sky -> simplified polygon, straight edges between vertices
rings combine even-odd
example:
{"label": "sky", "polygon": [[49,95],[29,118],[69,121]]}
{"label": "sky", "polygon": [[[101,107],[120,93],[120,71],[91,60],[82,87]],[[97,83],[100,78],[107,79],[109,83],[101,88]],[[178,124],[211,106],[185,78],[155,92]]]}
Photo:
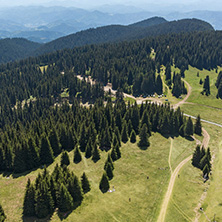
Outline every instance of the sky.
{"label": "sky", "polygon": [[221,10],[222,12],[222,1],[220,0],[166,0],[156,0],[154,4],[154,0],[134,0],[136,1],[130,0],[87,0],[53,0],[55,1],[49,0],[10,0],[4,1],[6,0],[0,0],[0,6],[2,7],[7,6],[7,7],[11,6],[30,5],[36,5],[51,6],[55,5],[66,6],[71,6],[88,9],[94,9],[102,5],[113,5],[122,4],[148,10],[149,9],[151,10],[157,8],[163,8],[161,9],[168,8],[166,9],[171,8],[172,10],[178,8],[176,9],[187,10],[185,9],[192,10],[202,9],[215,10]]}

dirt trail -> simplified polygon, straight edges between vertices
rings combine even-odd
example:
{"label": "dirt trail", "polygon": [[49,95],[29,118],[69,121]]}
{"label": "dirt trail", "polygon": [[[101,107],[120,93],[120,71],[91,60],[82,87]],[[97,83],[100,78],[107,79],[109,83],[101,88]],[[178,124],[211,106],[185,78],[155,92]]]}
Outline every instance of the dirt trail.
{"label": "dirt trail", "polygon": [[[163,202],[162,205],[160,213],[158,218],[158,222],[164,222],[167,210],[168,205],[173,189],[174,184],[178,174],[180,170],[185,164],[191,160],[192,156],[191,154],[190,156],[186,158],[186,159],[181,162],[180,163],[173,172],[171,176],[167,191]],[[204,129],[202,129],[204,138],[203,139],[202,144],[205,148],[208,147],[208,142],[209,144],[210,137],[206,130]]]}
{"label": "dirt trail", "polygon": [[[207,195],[208,186],[206,190],[206,191],[202,193],[204,194],[202,194],[200,199],[199,202],[194,210],[196,217],[195,215],[195,220],[193,221],[198,222],[199,220],[199,218],[201,214],[200,214],[199,210],[201,206]],[[203,128],[202,129],[202,133],[204,137],[202,142],[202,146],[206,148],[208,148],[208,145],[210,140],[210,136],[207,131]]]}
{"label": "dirt trail", "polygon": [[183,100],[174,105],[173,106],[174,109],[176,109],[183,104],[184,104],[191,94],[192,89],[188,82],[187,81],[183,79],[183,80],[188,87],[188,89],[187,94]]}
{"label": "dirt trail", "polygon": [[192,156],[192,155],[188,157],[181,162],[180,163],[173,172],[171,176],[167,191],[163,202],[162,205],[160,213],[157,221],[160,222],[164,222],[165,220],[166,213],[169,201],[173,190],[173,185],[174,187],[175,180],[180,170],[185,164],[191,160]]}

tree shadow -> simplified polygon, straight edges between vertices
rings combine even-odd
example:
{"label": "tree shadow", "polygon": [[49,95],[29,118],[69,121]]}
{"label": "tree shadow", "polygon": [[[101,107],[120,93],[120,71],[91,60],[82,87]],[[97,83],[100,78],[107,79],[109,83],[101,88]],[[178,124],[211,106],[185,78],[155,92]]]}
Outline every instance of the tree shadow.
{"label": "tree shadow", "polygon": [[[17,173],[6,171],[2,171],[1,170],[0,175],[2,175],[2,176],[7,178],[11,176],[13,179],[16,179],[20,177],[25,176],[29,174],[34,171],[38,170],[39,169],[44,169],[44,166],[39,166],[41,167],[34,168],[21,173]],[[47,167],[51,164],[47,164],[49,165],[44,165]]]}
{"label": "tree shadow", "polygon": [[51,215],[45,218],[41,219],[40,219],[36,217],[24,217],[23,215],[22,220],[24,222],[50,222],[51,220]]}
{"label": "tree shadow", "polygon": [[194,141],[194,139],[190,136],[185,136],[185,139],[189,141]]}

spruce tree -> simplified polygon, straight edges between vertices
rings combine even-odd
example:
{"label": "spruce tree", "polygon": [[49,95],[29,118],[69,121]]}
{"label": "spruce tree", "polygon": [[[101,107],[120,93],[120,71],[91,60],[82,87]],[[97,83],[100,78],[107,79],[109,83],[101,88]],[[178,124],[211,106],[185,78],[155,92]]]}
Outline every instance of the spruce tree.
{"label": "spruce tree", "polygon": [[110,186],[109,183],[108,176],[107,178],[106,172],[104,172],[101,179],[99,186],[100,189],[102,193],[104,193],[108,191]]}
{"label": "spruce tree", "polygon": [[68,191],[65,185],[64,187],[64,184],[61,184],[60,187],[60,189],[58,201],[58,208],[60,212],[66,212],[72,210],[73,206],[73,199],[69,192]]}
{"label": "spruce tree", "polygon": [[26,186],[26,188],[25,195],[23,205],[23,216],[32,217],[30,216],[35,216],[35,191],[34,187],[31,183],[30,179],[29,178]]}
{"label": "spruce tree", "polygon": [[61,158],[61,166],[65,166],[64,165],[68,166],[70,163],[69,156],[68,152],[63,150]]}
{"label": "spruce tree", "polygon": [[88,142],[87,131],[86,127],[84,122],[83,122],[80,129],[79,144],[80,150],[83,152],[85,152],[86,146]]}
{"label": "spruce tree", "polygon": [[38,167],[40,163],[40,159],[38,149],[33,138],[31,136],[28,141],[29,152],[28,154],[29,158],[29,162],[31,166],[31,168],[33,168]]}
{"label": "spruce tree", "polygon": [[78,178],[74,175],[72,175],[68,180],[68,190],[72,197],[74,202],[74,207],[80,205],[80,203],[81,203],[83,199],[83,195],[82,188],[80,185]]}
{"label": "spruce tree", "polygon": [[46,182],[47,181],[43,181],[45,180],[41,181],[36,192],[36,199],[35,212],[37,217],[40,218],[44,218],[53,213],[54,209],[54,205],[52,196],[51,195],[51,191],[50,193],[49,188]]}
{"label": "spruce tree", "polygon": [[2,207],[0,203],[0,222],[4,222],[6,218],[6,216]]}
{"label": "spruce tree", "polygon": [[106,174],[110,181],[112,179],[114,175],[113,176],[113,171],[112,166],[110,162],[108,162],[105,167]]}
{"label": "spruce tree", "polygon": [[111,151],[111,157],[113,161],[116,161],[118,158],[116,151],[116,149],[114,146]]}
{"label": "spruce tree", "polygon": [[73,159],[74,163],[78,164],[77,163],[81,162],[82,159],[80,151],[77,145],[76,144],[76,148],[74,150],[74,161]]}
{"label": "spruce tree", "polygon": [[126,143],[128,140],[127,126],[127,125],[125,120],[124,122],[121,134],[121,138],[122,142]]}
{"label": "spruce tree", "polygon": [[114,166],[110,153],[109,153],[106,161],[104,167],[105,170],[109,162],[113,171],[114,167]]}
{"label": "spruce tree", "polygon": [[139,123],[140,119],[139,112],[136,102],[134,103],[136,104],[134,104],[132,113],[131,120],[133,127],[133,128],[137,135],[139,131]]}
{"label": "spruce tree", "polygon": [[116,144],[115,149],[117,156],[118,159],[122,158],[121,157],[121,153],[120,148],[118,144]]}
{"label": "spruce tree", "polygon": [[140,132],[139,136],[140,138],[140,142],[139,140],[138,146],[141,148],[147,148],[150,144],[148,138],[147,128],[146,124],[144,124],[141,129]]}
{"label": "spruce tree", "polygon": [[92,143],[90,138],[88,142],[89,143],[87,143],[85,155],[86,158],[90,158],[92,155]]}
{"label": "spruce tree", "polygon": [[163,85],[162,80],[160,75],[158,75],[156,79],[156,93],[160,95],[163,93]]}
{"label": "spruce tree", "polygon": [[55,129],[56,128],[53,128],[49,135],[49,139],[51,146],[53,150],[54,155],[57,156],[59,153],[60,155],[61,149],[61,145],[59,141],[59,138]]}
{"label": "spruce tree", "polygon": [[201,136],[202,134],[202,127],[200,119],[200,115],[198,115],[194,126],[194,133]]}
{"label": "spruce tree", "polygon": [[45,134],[43,135],[42,136],[41,140],[40,155],[40,159],[42,164],[49,164],[53,163],[54,160],[53,151],[48,139]]}
{"label": "spruce tree", "polygon": [[81,177],[81,183],[83,192],[86,193],[90,191],[91,189],[89,181],[85,173],[85,171]]}
{"label": "spruce tree", "polygon": [[136,141],[136,134],[134,130],[132,130],[130,137],[130,141],[131,143],[135,143]]}
{"label": "spruce tree", "polygon": [[96,162],[100,159],[100,155],[99,150],[97,147],[96,143],[95,142],[94,147],[92,153],[92,159],[95,163]]}
{"label": "spruce tree", "polygon": [[193,135],[193,123],[191,119],[191,117],[189,117],[184,128],[184,130],[185,136],[189,136]]}
{"label": "spruce tree", "polygon": [[192,159],[192,165],[198,168],[200,167],[201,153],[200,149],[200,145],[197,145],[197,146],[194,152]]}

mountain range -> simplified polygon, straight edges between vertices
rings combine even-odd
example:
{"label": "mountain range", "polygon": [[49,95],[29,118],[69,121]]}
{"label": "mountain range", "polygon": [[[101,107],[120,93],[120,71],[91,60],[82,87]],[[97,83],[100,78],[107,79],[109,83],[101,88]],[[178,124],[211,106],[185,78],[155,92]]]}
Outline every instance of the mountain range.
{"label": "mountain range", "polygon": [[17,37],[25,38],[29,40],[41,43],[49,42],[55,39],[87,29],[116,24],[121,25],[128,25],[155,16],[160,16],[170,21],[186,18],[197,18],[211,23],[216,30],[222,29],[221,18],[222,20],[222,12],[204,11],[179,12],[159,11],[148,11],[132,7],[128,7],[119,5],[117,6],[105,6],[98,8],[100,10],[88,10],[72,7],[65,7],[57,6],[51,7],[33,6],[25,7],[23,6],[11,8],[0,8],[0,38],[13,38]]}
{"label": "mountain range", "polygon": [[194,19],[186,19],[175,21],[170,22],[161,17],[154,17],[142,21],[125,26],[121,25],[114,25],[104,26],[83,31],[78,32],[64,37],[59,38],[48,43],[42,44],[32,42],[22,38],[6,39],[0,40],[0,63],[4,63],[24,58],[30,56],[43,55],[41,54],[50,53],[59,50],[81,46],[95,44],[99,44],[111,42],[117,42],[131,40],[142,39],[148,37],[168,34],[185,32],[204,31],[214,31],[214,28],[208,23],[200,20]]}

